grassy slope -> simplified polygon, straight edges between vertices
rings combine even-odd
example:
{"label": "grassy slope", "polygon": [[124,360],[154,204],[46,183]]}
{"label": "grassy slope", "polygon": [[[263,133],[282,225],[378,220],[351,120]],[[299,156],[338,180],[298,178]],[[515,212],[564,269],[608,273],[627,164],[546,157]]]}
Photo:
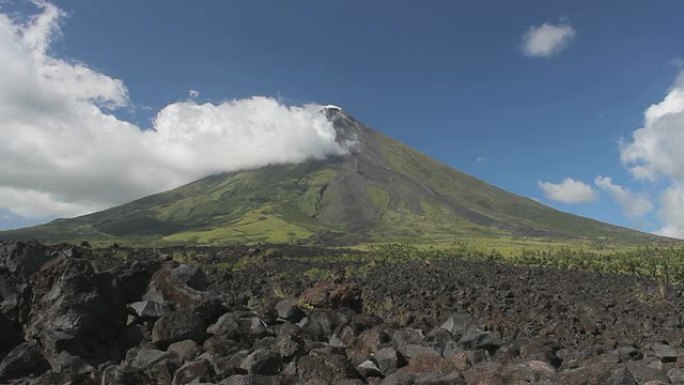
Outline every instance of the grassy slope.
{"label": "grassy slope", "polygon": [[354,155],[325,161],[311,161],[293,165],[281,165],[209,177],[176,189],[83,217],[61,220],[33,228],[0,233],[0,239],[36,238],[48,242],[88,240],[97,243],[162,244],[215,244],[235,242],[283,242],[295,239],[313,239],[332,244],[363,244],[379,242],[400,242],[431,245],[448,244],[459,241],[496,239],[499,244],[565,244],[572,242],[626,244],[651,243],[659,238],[553,210],[532,200],[511,194],[453,169],[379,133],[363,129],[365,149]]}

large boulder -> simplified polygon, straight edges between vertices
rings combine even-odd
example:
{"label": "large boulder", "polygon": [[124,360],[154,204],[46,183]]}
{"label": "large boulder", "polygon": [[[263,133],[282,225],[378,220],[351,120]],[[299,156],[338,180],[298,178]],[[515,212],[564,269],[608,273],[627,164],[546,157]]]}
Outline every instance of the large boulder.
{"label": "large boulder", "polygon": [[31,309],[31,317],[26,329],[28,338],[38,339],[48,353],[55,354],[64,351],[82,358],[92,364],[98,364],[110,359],[111,348],[126,323],[127,313],[124,299],[116,278],[109,273],[96,273],[92,265],[86,260],[61,257],[49,262],[37,273],[32,276],[30,280],[34,298]]}
{"label": "large boulder", "polygon": [[276,375],[280,372],[282,364],[282,358],[280,354],[276,352],[263,349],[260,349],[253,352],[245,358],[240,367],[245,370],[250,374]]}
{"label": "large boulder", "polygon": [[299,298],[299,304],[304,307],[327,308],[336,309],[342,307],[346,307],[360,312],[362,308],[362,293],[358,284],[349,282],[327,281],[322,281],[317,283],[312,287],[301,294]]}
{"label": "large boulder", "polygon": [[220,316],[216,322],[207,328],[207,332],[212,335],[235,340],[258,339],[268,334],[268,329],[263,321],[254,313],[243,311],[225,313]]}
{"label": "large boulder", "polygon": [[33,342],[25,342],[12,349],[0,364],[0,380],[8,380],[26,377],[33,375],[39,375],[50,369],[49,363],[43,356],[37,343]]}
{"label": "large boulder", "polygon": [[28,320],[31,304],[31,292],[28,278],[41,269],[44,264],[53,259],[56,252],[49,253],[44,246],[36,243],[12,242],[0,242],[0,313],[8,320],[16,324],[25,324]]}
{"label": "large boulder", "polygon": [[152,332],[152,342],[156,345],[162,348],[166,348],[172,343],[190,339],[198,343],[203,343],[207,337],[205,320],[193,309],[179,309],[174,312],[164,315],[155,322]]}
{"label": "large boulder", "polygon": [[354,379],[360,376],[349,360],[344,355],[330,354],[322,354],[314,356],[312,355],[302,357],[297,360],[297,373],[299,377],[315,383],[332,384],[339,380],[348,379]]}
{"label": "large boulder", "polygon": [[7,319],[0,313],[0,360],[13,348],[20,343],[22,339],[21,332],[20,328],[15,324]]}
{"label": "large boulder", "polygon": [[189,308],[198,307],[205,303],[208,294],[199,289],[204,289],[206,285],[206,279],[200,269],[185,265],[173,267],[167,265],[154,273],[149,283],[148,289],[142,299],[162,304],[169,303],[178,308]]}
{"label": "large boulder", "polygon": [[0,242],[0,265],[6,270],[11,273],[19,276],[25,279],[29,278],[33,274],[40,270],[43,265],[55,257],[47,252],[46,247],[36,243],[12,242]]}

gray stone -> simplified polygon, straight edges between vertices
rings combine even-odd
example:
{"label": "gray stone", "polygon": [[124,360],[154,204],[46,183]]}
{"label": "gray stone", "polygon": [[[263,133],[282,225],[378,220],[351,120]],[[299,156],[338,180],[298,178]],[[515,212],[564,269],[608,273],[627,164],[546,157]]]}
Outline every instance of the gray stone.
{"label": "gray stone", "polygon": [[420,376],[421,377],[416,378],[415,383],[417,385],[465,385],[465,381],[458,371],[455,371],[447,374],[437,373],[432,373]]}
{"label": "gray stone", "polygon": [[212,365],[206,360],[202,359],[195,361],[187,362],[176,371],[173,378],[172,385],[183,385],[192,383],[211,382],[214,374]]}
{"label": "gray stone", "polygon": [[189,339],[202,343],[207,337],[206,332],[206,325],[204,319],[198,315],[191,309],[181,309],[171,313],[167,314],[158,319],[155,323],[152,332],[152,342],[161,348],[165,348],[172,343]]}
{"label": "gray stone", "polygon": [[259,349],[247,356],[241,364],[241,368],[245,370],[250,374],[255,374],[274,375],[280,372],[282,364],[282,358],[280,354],[276,352],[263,349]]}
{"label": "gray stone", "polygon": [[641,384],[647,381],[655,380],[664,382],[668,382],[669,380],[667,376],[664,372],[659,369],[655,369],[651,367],[645,366],[642,362],[638,361],[627,361],[626,366],[627,370],[633,375],[637,383]]}
{"label": "gray stone", "polygon": [[29,376],[30,375],[38,375],[43,373],[50,369],[50,366],[41,353],[37,344],[33,342],[25,342],[12,349],[0,364],[0,379],[15,379]]}
{"label": "gray stone", "polygon": [[402,355],[395,349],[390,347],[386,347],[379,350],[375,354],[374,358],[379,368],[385,376],[393,373],[400,367],[406,364],[406,363]]}
{"label": "gray stone", "polygon": [[184,340],[172,344],[167,348],[167,352],[179,362],[183,362],[188,361],[193,359],[201,352],[201,348],[195,341],[191,340]]}
{"label": "gray stone", "polygon": [[205,275],[202,269],[196,265],[192,265],[182,264],[172,270],[172,277],[179,282],[181,282],[193,289],[201,291],[205,290],[207,286],[207,280]]}
{"label": "gray stone", "polygon": [[372,377],[378,377],[382,376],[382,373],[376,364],[376,363],[371,360],[365,360],[360,364],[356,367],[357,371],[361,374],[361,376],[365,378]]}
{"label": "gray stone", "polygon": [[656,357],[660,359],[664,362],[671,362],[676,361],[678,355],[675,349],[668,345],[659,343],[655,343],[652,348],[653,351]]}
{"label": "gray stone", "polygon": [[414,374],[402,373],[395,373],[388,376],[379,384],[382,385],[411,385],[415,384],[415,380],[416,376]]}
{"label": "gray stone", "polygon": [[605,385],[637,385],[636,379],[634,377],[626,368],[618,368],[611,372],[610,376],[602,383]]}
{"label": "gray stone", "polygon": [[680,384],[684,383],[684,369],[674,368],[667,371],[667,377],[668,375],[670,381],[674,384]]}
{"label": "gray stone", "polygon": [[469,326],[478,324],[474,318],[468,314],[462,313],[455,313],[448,318],[441,326],[441,327],[449,332],[455,339],[459,339],[466,331]]}
{"label": "gray stone", "polygon": [[91,372],[96,369],[90,365],[80,358],[81,357],[74,356],[64,350],[49,360],[54,371],[64,373],[84,373]]}
{"label": "gray stone", "polygon": [[129,366],[136,369],[144,369],[151,368],[155,364],[168,357],[169,355],[168,353],[163,351],[149,348],[142,348],[137,351],[131,351],[129,357],[127,357],[127,361]]}
{"label": "gray stone", "polygon": [[130,304],[129,306],[135,313],[138,317],[143,318],[157,318],[161,317],[164,313],[162,305],[158,303],[151,301],[145,300]]}
{"label": "gray stone", "polygon": [[285,299],[280,301],[276,304],[275,309],[277,313],[279,318],[293,322],[298,322],[306,315],[297,305],[297,299]]}

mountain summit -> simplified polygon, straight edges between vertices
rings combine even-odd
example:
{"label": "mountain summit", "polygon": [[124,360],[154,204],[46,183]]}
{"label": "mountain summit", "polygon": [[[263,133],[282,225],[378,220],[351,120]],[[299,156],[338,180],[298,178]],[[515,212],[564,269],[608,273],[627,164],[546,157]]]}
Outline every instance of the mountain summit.
{"label": "mountain summit", "polygon": [[401,242],[426,244],[445,243],[474,238],[524,237],[625,243],[634,244],[652,241],[658,237],[558,211],[527,198],[512,194],[444,165],[413,149],[365,126],[337,106],[325,106],[323,110],[336,129],[336,141],[350,146],[349,154],[295,164],[272,165],[256,169],[213,175],[181,187],[96,213],[71,219],[59,219],[44,225],[0,233],[0,239],[22,239],[33,238],[46,242],[77,241],[82,240],[110,242],[162,244],[179,243],[212,244],[239,242],[281,242],[298,240],[327,245],[345,245],[384,242]]}

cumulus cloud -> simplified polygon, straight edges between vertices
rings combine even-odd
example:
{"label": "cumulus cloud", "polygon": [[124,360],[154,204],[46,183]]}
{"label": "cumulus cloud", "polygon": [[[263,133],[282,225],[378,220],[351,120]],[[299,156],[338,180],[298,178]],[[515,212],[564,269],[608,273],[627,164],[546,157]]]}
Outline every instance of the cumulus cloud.
{"label": "cumulus cloud", "polygon": [[558,24],[543,23],[542,25],[530,27],[528,31],[523,36],[522,52],[526,55],[532,57],[549,57],[559,53],[576,37],[576,30],[569,24],[562,22]]}
{"label": "cumulus cloud", "polygon": [[547,199],[564,203],[575,204],[594,202],[597,198],[597,194],[591,186],[581,181],[570,178],[566,178],[560,183],[556,184],[549,182],[541,181],[537,183],[542,190]]}
{"label": "cumulus cloud", "polygon": [[596,176],[595,183],[598,187],[607,192],[620,204],[624,212],[628,217],[633,218],[639,217],[645,215],[653,210],[653,204],[649,198],[645,195],[632,193],[630,189],[614,183],[610,177]]}
{"label": "cumulus cloud", "polygon": [[684,71],[677,79],[662,101],[647,108],[644,115],[644,126],[633,132],[631,140],[623,142],[620,148],[622,161],[628,168],[635,178],[645,180],[654,181],[664,177],[670,185],[662,194],[660,198],[660,216],[664,224],[658,233],[674,237],[684,238],[684,178],[684,136]]}
{"label": "cumulus cloud", "polygon": [[318,105],[286,106],[271,98],[257,97],[214,104],[199,104],[194,100],[199,94],[192,91],[190,100],[171,104],[159,111],[150,130],[144,129],[115,117],[111,110],[130,106],[128,91],[122,81],[93,70],[84,64],[67,61],[50,55],[49,45],[59,34],[59,23],[63,13],[56,7],[43,1],[34,1],[41,11],[37,15],[21,23],[0,12],[0,131],[4,139],[0,143],[0,209],[19,216],[36,218],[79,215],[184,184],[211,174],[280,163],[298,162],[348,152],[347,144],[336,143],[334,129]]}

